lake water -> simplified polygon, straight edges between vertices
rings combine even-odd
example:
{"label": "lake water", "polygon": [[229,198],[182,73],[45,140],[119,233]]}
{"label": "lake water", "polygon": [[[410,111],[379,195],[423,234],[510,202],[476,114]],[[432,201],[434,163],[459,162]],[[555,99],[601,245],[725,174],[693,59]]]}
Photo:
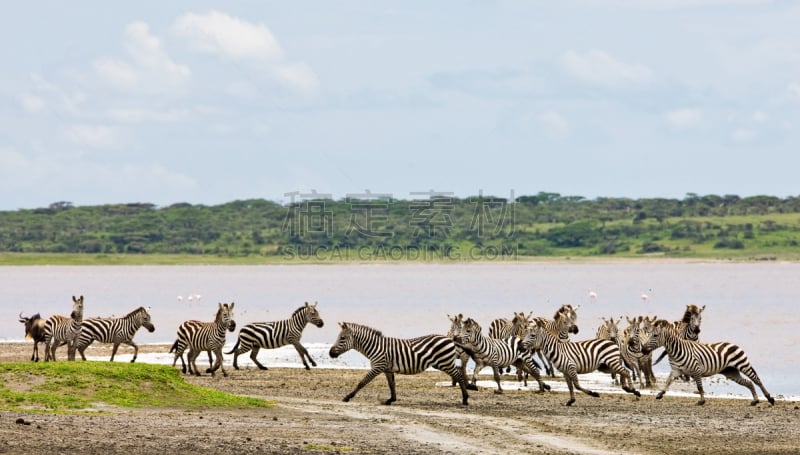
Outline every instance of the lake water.
{"label": "lake water", "polygon": [[[249,322],[285,319],[305,301],[319,301],[318,309],[326,323],[323,328],[307,326],[302,339],[321,366],[366,366],[366,362],[355,352],[334,363],[327,355],[327,348],[337,335],[339,321],[360,322],[380,329],[388,336],[409,337],[430,333],[444,333],[449,327],[448,314],[462,313],[482,323],[486,333],[490,320],[522,311],[550,317],[561,304],[580,305],[578,324],[581,330],[576,339],[592,338],[601,318],[646,314],[677,320],[687,304],[706,305],[700,341],[732,341],[742,346],[772,395],[800,396],[800,368],[795,361],[800,347],[800,309],[795,305],[800,294],[800,263],[638,262],[573,263],[567,262],[493,262],[462,264],[355,264],[235,266],[22,266],[0,267],[0,287],[5,301],[0,319],[0,341],[21,341],[25,331],[17,321],[18,313],[69,314],[72,295],[85,295],[85,316],[121,316],[140,306],[150,306],[156,332],[138,331],[136,343],[172,343],[179,324],[186,319],[212,320],[219,302],[236,302],[235,317],[239,327]],[[301,365],[292,347],[260,353],[267,365]],[[746,394],[747,390],[724,380],[706,384],[707,392]],[[142,361],[171,362],[171,356],[155,356]],[[668,370],[665,360],[655,370],[663,376]],[[235,334],[229,334],[228,344],[235,342]],[[589,299],[590,290],[597,294],[595,299]],[[122,347],[120,352],[127,354],[130,348]]]}

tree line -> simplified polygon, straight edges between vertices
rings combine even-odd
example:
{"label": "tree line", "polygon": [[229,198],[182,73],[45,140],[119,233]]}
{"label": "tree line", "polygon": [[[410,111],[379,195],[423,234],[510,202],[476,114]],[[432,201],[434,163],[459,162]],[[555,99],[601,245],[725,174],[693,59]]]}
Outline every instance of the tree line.
{"label": "tree line", "polygon": [[359,198],[297,200],[286,205],[262,199],[240,200],[218,205],[179,203],[161,207],[147,203],[112,204],[93,206],[76,206],[63,200],[42,208],[0,212],[0,252],[32,253],[143,254],[184,254],[238,256],[277,256],[316,251],[351,251],[357,249],[440,252],[491,249],[523,256],[623,255],[658,254],[689,257],[713,250],[762,252],[795,251],[800,235],[800,197],[753,196],[749,197],[687,194],[683,199],[653,198],[638,199],[601,197],[595,199],[544,192],[512,199],[484,196],[462,198],[433,194],[425,198],[406,200],[367,195]]}

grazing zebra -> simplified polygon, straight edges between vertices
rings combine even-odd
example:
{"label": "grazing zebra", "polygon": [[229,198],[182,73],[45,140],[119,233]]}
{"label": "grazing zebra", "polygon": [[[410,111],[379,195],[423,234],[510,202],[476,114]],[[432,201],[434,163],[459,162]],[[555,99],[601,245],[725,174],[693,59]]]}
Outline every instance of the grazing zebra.
{"label": "grazing zebra", "polygon": [[[580,331],[576,324],[577,318],[577,308],[573,308],[569,303],[561,306],[555,313],[553,318],[549,319],[541,317],[534,318],[533,323],[541,323],[546,329],[552,333],[558,334],[559,341],[569,341],[569,334],[576,334]],[[542,361],[545,371],[548,377],[555,377],[555,371],[551,363],[542,352],[536,351]],[[566,326],[566,330],[561,329],[560,318],[565,318]]]}
{"label": "grazing zebra", "polygon": [[54,315],[49,318],[45,324],[45,332],[44,337],[46,356],[44,361],[56,361],[55,354],[57,348],[63,344],[67,344],[68,352],[68,360],[75,360],[76,343],[80,335],[84,309],[83,296],[78,297],[72,296],[73,302],[73,308],[69,317],[58,315]]}
{"label": "grazing zebra", "polygon": [[[233,311],[235,303],[218,303],[219,307],[213,322],[186,321],[180,325],[177,332],[178,337],[169,352],[175,352],[173,367],[180,356],[183,365],[183,352],[188,347],[187,362],[190,374],[201,375],[196,365],[196,359],[202,351],[209,351],[209,357],[213,351],[216,355],[215,364],[205,371],[213,375],[217,369],[221,369],[224,376],[228,375],[222,364],[222,349],[225,343],[226,330],[231,331],[235,330],[235,322],[233,318]],[[185,364],[182,369],[186,374]]]}
{"label": "grazing zebra", "polygon": [[383,404],[389,405],[396,401],[395,374],[420,374],[430,366],[446,373],[459,383],[462,394],[462,405],[468,405],[468,397],[465,380],[456,364],[456,347],[453,339],[440,335],[428,335],[410,339],[405,339],[385,337],[381,331],[359,324],[348,322],[342,322],[340,331],[335,342],[329,352],[330,357],[335,358],[351,349],[355,349],[370,360],[371,367],[369,371],[352,392],[348,393],[342,401],[348,402],[354,395],[381,373],[386,376],[391,395]]}
{"label": "grazing zebra", "polygon": [[235,369],[239,369],[237,360],[239,355],[252,350],[249,358],[262,370],[269,369],[257,360],[257,354],[261,348],[272,349],[291,344],[295,347],[306,369],[311,369],[305,359],[307,358],[313,366],[317,366],[305,347],[299,342],[306,324],[311,323],[320,328],[325,325],[316,308],[316,302],[312,305],[305,301],[305,304],[294,311],[289,319],[270,322],[260,322],[247,324],[240,330],[237,341],[233,349],[225,354],[234,354],[233,365]]}
{"label": "grazing zebra", "polygon": [[639,397],[640,393],[633,387],[629,374],[622,365],[619,347],[613,341],[593,339],[576,342],[560,341],[556,335],[546,329],[542,322],[538,322],[525,332],[522,341],[522,349],[539,349],[565,377],[571,398],[564,405],[569,406],[575,402],[574,388],[594,397],[599,397],[598,393],[584,388],[579,384],[578,375],[598,370],[607,373],[613,372],[619,375],[622,389]]}
{"label": "grazing zebra", "polygon": [[80,336],[78,340],[77,347],[82,359],[87,360],[83,351],[96,340],[101,343],[113,343],[113,347],[110,361],[113,361],[119,346],[123,343],[135,348],[134,354],[131,363],[135,362],[138,354],[138,346],[133,342],[133,338],[138,329],[143,326],[151,333],[155,331],[148,308],[141,307],[120,318],[90,318],[83,321]]}
{"label": "grazing zebra", "polygon": [[[500,381],[500,370],[512,365],[534,377],[539,385],[539,393],[551,388],[542,382],[538,366],[534,362],[532,352],[519,350],[520,338],[515,335],[504,339],[499,339],[484,337],[481,332],[481,325],[469,317],[463,324],[462,335],[462,343],[474,351],[476,365],[473,374],[471,383],[476,386],[477,376],[482,368],[487,365],[492,367],[494,380],[498,384],[495,393],[499,394],[503,393]],[[527,386],[527,379],[524,384]]]}
{"label": "grazing zebra", "polygon": [[[771,405],[774,405],[774,399],[768,392],[756,372],[751,365],[745,352],[737,345],[727,342],[720,342],[708,344],[684,339],[681,333],[676,330],[673,324],[665,320],[658,320],[653,326],[650,332],[644,332],[643,349],[650,352],[658,347],[664,347],[669,359],[671,371],[663,388],[655,397],[660,400],[667,391],[673,380],[682,374],[688,375],[695,381],[700,398],[696,405],[701,405],[705,403],[702,379],[719,373],[731,380],[747,388],[751,391],[753,399],[750,404],[755,406],[759,401],[753,382],[758,385]],[[742,374],[746,375],[750,380],[746,379]]]}

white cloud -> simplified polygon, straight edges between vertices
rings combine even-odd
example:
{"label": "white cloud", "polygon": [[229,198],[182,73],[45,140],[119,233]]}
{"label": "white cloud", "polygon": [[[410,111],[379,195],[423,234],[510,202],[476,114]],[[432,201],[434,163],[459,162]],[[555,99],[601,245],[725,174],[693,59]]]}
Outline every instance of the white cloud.
{"label": "white cloud", "polygon": [[569,133],[569,126],[565,118],[557,112],[553,111],[547,111],[538,116],[538,121],[548,135],[552,138],[561,138],[566,137]]}
{"label": "white cloud", "polygon": [[792,82],[794,83],[789,83],[787,87],[787,91],[793,96],[799,99],[800,99],[800,83],[798,83]]}
{"label": "white cloud", "polygon": [[758,110],[760,111],[755,111],[752,116],[752,120],[756,123],[762,124],[767,122],[768,118],[768,116],[765,112]]}
{"label": "white cloud", "polygon": [[739,128],[734,131],[732,135],[732,139],[736,142],[748,142],[754,140],[758,135],[758,131],[752,129],[746,128]]}
{"label": "white cloud", "polygon": [[117,143],[118,137],[118,133],[116,128],[104,125],[91,125],[85,124],[83,125],[74,125],[66,129],[66,135],[69,140],[79,145],[95,148],[107,148],[112,147]]}
{"label": "white cloud", "polygon": [[285,64],[277,66],[274,71],[281,83],[290,87],[301,93],[308,94],[313,94],[317,92],[319,84],[316,76],[309,66],[300,63],[298,64]]}
{"label": "white cloud", "polygon": [[24,94],[19,96],[19,101],[22,108],[26,111],[31,113],[35,113],[43,111],[46,107],[46,103],[44,99],[38,96],[29,94]]}
{"label": "white cloud", "polygon": [[269,29],[263,24],[253,24],[217,11],[212,11],[205,14],[188,13],[178,18],[173,27],[175,33],[186,39],[191,47],[198,51],[234,59],[278,60],[282,58],[282,51],[277,41]]}
{"label": "white cloud", "polygon": [[693,128],[699,126],[702,120],[702,112],[697,109],[678,109],[666,113],[664,116],[665,121],[673,128],[681,130]]}
{"label": "white cloud", "polygon": [[583,54],[570,50],[561,55],[559,63],[563,71],[572,77],[583,82],[595,85],[614,88],[622,88],[632,86],[640,86],[648,83],[652,78],[652,71],[646,66],[639,64],[630,64],[619,61],[603,51],[593,50]]}
{"label": "white cloud", "polygon": [[116,122],[125,123],[137,123],[150,122],[165,123],[181,121],[187,119],[190,115],[190,111],[183,109],[175,109],[162,111],[138,108],[115,108],[108,111],[108,117]]}
{"label": "white cloud", "polygon": [[123,42],[129,61],[116,58],[98,58],[92,63],[95,73],[103,80],[115,87],[128,90],[135,89],[147,92],[168,92],[183,85],[191,77],[191,71],[188,66],[176,63],[164,51],[158,38],[150,33],[149,26],[142,22],[132,22],[126,26]]}

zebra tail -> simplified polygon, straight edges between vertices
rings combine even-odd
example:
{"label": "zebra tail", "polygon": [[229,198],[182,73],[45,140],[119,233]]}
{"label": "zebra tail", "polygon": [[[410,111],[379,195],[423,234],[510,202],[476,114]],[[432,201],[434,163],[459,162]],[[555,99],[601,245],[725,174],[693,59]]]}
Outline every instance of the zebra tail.
{"label": "zebra tail", "polygon": [[177,351],[178,347],[179,340],[175,340],[175,341],[169,351],[169,353],[172,353]]}
{"label": "zebra tail", "polygon": [[231,354],[235,352],[238,348],[240,344],[240,340],[238,338],[237,341],[234,346],[229,352],[225,352],[225,354]]}
{"label": "zebra tail", "polygon": [[653,365],[655,365],[659,363],[667,354],[666,350],[664,350],[660,355],[653,363]]}

